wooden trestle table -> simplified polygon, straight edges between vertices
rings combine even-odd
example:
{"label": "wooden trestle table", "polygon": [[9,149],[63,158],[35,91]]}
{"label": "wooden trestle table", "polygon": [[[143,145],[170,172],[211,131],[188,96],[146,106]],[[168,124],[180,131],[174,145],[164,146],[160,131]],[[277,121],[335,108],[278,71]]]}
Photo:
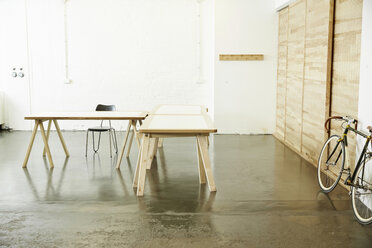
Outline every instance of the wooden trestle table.
{"label": "wooden trestle table", "polygon": [[[119,154],[118,160],[118,164],[120,164],[127,142],[129,134],[131,127],[133,127],[133,133],[132,140],[137,133],[136,125],[137,121],[141,122],[145,119],[148,114],[147,112],[130,112],[108,111],[96,111],[94,112],[52,112],[33,115],[27,116],[24,118],[27,120],[34,120],[35,122],[31,138],[26,154],[23,164],[24,169],[27,165],[28,161],[32,148],[36,134],[39,127],[43,139],[44,145],[44,149],[43,156],[47,155],[51,169],[54,165],[48,141],[52,122],[54,123],[57,133],[59,137],[65,153],[68,158],[69,153],[63,137],[59,127],[58,120],[129,120],[125,139],[122,147]],[[43,122],[48,121],[48,125],[47,132],[45,132]],[[138,145],[141,145],[138,136],[137,136]]]}
{"label": "wooden trestle table", "polygon": [[144,193],[146,169],[151,169],[151,163],[157,151],[159,138],[180,137],[196,137],[198,161],[199,181],[202,184],[208,182],[209,189],[211,192],[216,190],[215,184],[208,151],[208,137],[210,133],[216,133],[217,131],[208,115],[203,110],[198,114],[150,114],[144,121],[142,125],[139,129],[139,133],[142,138],[141,148],[138,157],[133,183],[133,187],[137,189],[137,195],[141,197]]}

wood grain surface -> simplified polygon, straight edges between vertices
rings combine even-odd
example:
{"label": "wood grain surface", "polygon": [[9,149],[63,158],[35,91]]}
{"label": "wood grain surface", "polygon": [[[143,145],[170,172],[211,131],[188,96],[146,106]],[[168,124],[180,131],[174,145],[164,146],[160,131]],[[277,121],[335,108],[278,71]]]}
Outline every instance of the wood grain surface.
{"label": "wood grain surface", "polygon": [[143,120],[147,117],[147,112],[130,112],[108,111],[96,111],[92,112],[49,112],[27,116],[23,119],[28,120]]}

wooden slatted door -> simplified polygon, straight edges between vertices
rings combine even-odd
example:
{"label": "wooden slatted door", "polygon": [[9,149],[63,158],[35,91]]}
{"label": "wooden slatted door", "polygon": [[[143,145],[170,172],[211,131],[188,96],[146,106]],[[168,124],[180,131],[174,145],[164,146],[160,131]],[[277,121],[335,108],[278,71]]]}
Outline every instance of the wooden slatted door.
{"label": "wooden slatted door", "polygon": [[287,52],[288,30],[288,7],[280,11],[279,16],[279,27],[278,48],[278,52],[277,87],[277,96],[276,119],[276,133],[278,137],[282,140],[284,140],[285,128],[285,119],[286,93],[287,71]]}
{"label": "wooden slatted door", "polygon": [[287,60],[287,73],[286,96],[286,111],[285,109],[286,117],[285,142],[293,149],[299,153],[301,150],[301,140],[302,118],[302,104],[304,65],[305,32],[306,4],[306,0],[299,0],[289,6],[289,24]]}
{"label": "wooden slatted door", "polygon": [[331,74],[332,52],[333,21],[334,11],[334,0],[307,0],[306,23],[305,56],[304,86],[303,93],[302,126],[302,137],[301,150],[306,159],[317,164],[319,153],[324,143],[328,136],[324,129],[323,125],[326,119],[329,115],[329,103]]}
{"label": "wooden slatted door", "polygon": [[[362,12],[363,0],[336,0],[335,5],[334,50],[333,60],[332,81],[331,108],[331,114],[343,116],[348,115],[356,118],[358,114],[358,108],[360,60],[361,40],[362,16]],[[350,165],[354,168],[355,161],[356,141],[354,134],[350,133],[348,137],[349,145],[349,159]],[[342,132],[339,122],[333,122],[331,129],[331,134]]]}

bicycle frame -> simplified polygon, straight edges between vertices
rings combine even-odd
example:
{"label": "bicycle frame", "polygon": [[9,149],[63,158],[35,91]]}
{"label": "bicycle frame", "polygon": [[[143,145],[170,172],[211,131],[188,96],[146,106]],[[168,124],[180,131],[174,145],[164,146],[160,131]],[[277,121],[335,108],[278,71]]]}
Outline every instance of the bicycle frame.
{"label": "bicycle frame", "polygon": [[[372,198],[371,166],[372,154],[372,126],[366,127],[370,132],[358,131],[357,126],[359,121],[350,117],[332,116],[325,121],[325,129],[329,135],[331,127],[330,122],[333,119],[340,120],[344,122],[341,126],[343,130],[342,136],[338,135],[331,135],[324,144],[319,157],[317,170],[318,182],[322,192],[327,193],[331,192],[337,185],[343,176],[344,185],[350,186],[350,190],[349,194],[352,199],[352,206],[354,214],[360,224],[372,224],[371,208]],[[350,161],[348,148],[348,134],[350,131],[364,138],[365,142],[361,150],[355,160],[355,166]],[[351,151],[352,155],[356,151]],[[371,144],[371,148],[367,147]],[[351,164],[353,169],[350,168]]]}
{"label": "bicycle frame", "polygon": [[[346,168],[350,170],[350,165],[348,159],[348,148],[347,135],[349,131],[351,131],[367,139],[365,143],[362,151],[359,157],[358,161],[354,170],[351,176],[351,178],[347,178],[346,184],[352,186],[356,186],[351,183],[354,182],[356,176],[356,172],[362,165],[362,161],[365,156],[367,153],[368,146],[370,143],[372,138],[371,135],[366,134],[357,130],[353,128],[348,124],[345,129],[343,135],[343,137],[338,141],[344,141],[345,143],[346,161],[347,165]],[[363,174],[361,175],[364,175],[364,171],[363,169]]]}

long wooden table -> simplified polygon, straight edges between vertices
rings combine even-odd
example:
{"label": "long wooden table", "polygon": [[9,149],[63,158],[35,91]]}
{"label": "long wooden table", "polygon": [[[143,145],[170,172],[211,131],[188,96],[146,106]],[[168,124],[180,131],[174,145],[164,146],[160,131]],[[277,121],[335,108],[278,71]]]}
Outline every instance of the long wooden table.
{"label": "long wooden table", "polygon": [[[51,169],[54,165],[48,141],[52,122],[54,123],[57,133],[59,137],[65,153],[68,158],[69,153],[63,137],[59,127],[58,120],[127,120],[129,121],[127,129],[126,136],[119,154],[118,160],[118,164],[120,164],[122,157],[124,153],[128,138],[131,127],[133,127],[133,136],[137,136],[138,145],[140,145],[140,141],[137,135],[137,131],[136,126],[137,121],[141,122],[145,119],[148,114],[147,112],[130,112],[108,111],[97,111],[93,112],[52,112],[33,115],[27,116],[24,118],[27,120],[34,120],[35,124],[33,130],[30,141],[23,164],[24,169],[27,165],[28,161],[32,148],[36,134],[39,127],[44,143],[44,147],[43,156],[47,155]],[[48,121],[48,126],[46,134],[43,123],[43,122]],[[130,149],[128,148],[128,154]]]}
{"label": "long wooden table", "polygon": [[137,196],[143,196],[144,192],[146,173],[146,169],[151,169],[151,163],[157,151],[159,138],[178,137],[196,137],[197,153],[198,157],[199,181],[202,184],[208,182],[209,189],[211,192],[216,190],[216,188],[210,162],[208,150],[208,137],[210,133],[215,133],[217,131],[208,115],[203,111],[198,114],[162,114],[150,114],[143,123],[139,130],[142,138],[141,148],[138,157],[133,183],[133,187],[137,189]]}
{"label": "long wooden table", "polygon": [[[163,104],[162,105],[158,105],[148,114],[155,115],[194,115],[207,114],[208,110],[207,108],[201,105],[193,105],[175,104],[171,105]],[[160,138],[158,142],[158,147],[162,147],[163,145],[163,138]],[[209,144],[209,140],[208,138],[208,142]]]}
{"label": "long wooden table", "polygon": [[154,108],[149,114],[154,115],[198,115],[205,114],[209,111],[208,110],[207,108],[201,105],[185,105],[180,104],[176,105],[159,105]]}

